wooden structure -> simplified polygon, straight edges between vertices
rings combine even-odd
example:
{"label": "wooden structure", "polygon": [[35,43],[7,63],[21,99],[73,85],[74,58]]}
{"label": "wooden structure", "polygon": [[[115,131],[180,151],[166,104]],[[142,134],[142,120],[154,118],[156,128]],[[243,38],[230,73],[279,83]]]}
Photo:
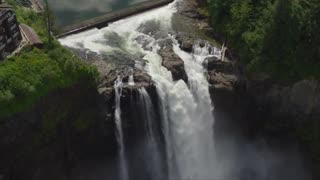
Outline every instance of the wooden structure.
{"label": "wooden structure", "polygon": [[23,34],[25,38],[28,42],[28,43],[31,47],[35,47],[40,49],[43,48],[44,44],[43,43],[40,39],[39,37],[34,30],[30,27],[24,24],[21,24],[20,26],[22,34]]}

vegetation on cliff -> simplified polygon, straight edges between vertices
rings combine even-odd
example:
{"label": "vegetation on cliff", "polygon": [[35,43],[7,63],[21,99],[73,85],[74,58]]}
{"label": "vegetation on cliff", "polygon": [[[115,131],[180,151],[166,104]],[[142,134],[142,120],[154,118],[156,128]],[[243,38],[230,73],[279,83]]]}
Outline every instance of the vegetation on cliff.
{"label": "vegetation on cliff", "polygon": [[7,116],[30,107],[41,97],[56,89],[68,87],[78,83],[80,81],[88,84],[88,86],[94,85],[97,75],[96,69],[86,64],[80,60],[69,51],[61,46],[57,41],[48,42],[48,34],[46,30],[46,22],[44,14],[38,14],[29,9],[18,6],[13,0],[7,2],[10,2],[14,5],[19,23],[24,23],[34,28],[45,45],[44,49],[25,50],[18,55],[9,58],[4,62],[0,62],[0,116]]}
{"label": "vegetation on cliff", "polygon": [[287,0],[240,0],[236,1],[214,0],[209,0],[209,9],[211,16],[211,23],[216,32],[223,36],[227,39],[229,45],[234,48],[241,58],[248,66],[248,70],[252,72],[264,72],[278,79],[293,80],[293,81],[305,78],[320,78],[320,48],[319,50],[320,38],[319,30],[320,24],[320,2],[316,0],[293,1]]}
{"label": "vegetation on cliff", "polygon": [[[226,38],[228,45],[232,48],[239,54],[240,58],[247,66],[248,72],[256,75],[259,73],[267,74],[276,80],[283,80],[287,82],[294,82],[303,79],[320,79],[320,36],[319,32],[320,24],[320,1],[316,0],[241,0],[234,1],[216,0],[208,0],[211,19],[211,24],[215,32]],[[302,116],[300,121],[294,121],[296,117],[288,118],[285,125],[280,121],[268,120],[268,126],[263,127],[266,129],[278,129],[286,132],[302,142],[310,154],[316,164],[320,164],[320,135],[319,131],[320,125],[317,118],[313,118],[312,114]],[[316,170],[319,165],[315,165]],[[299,94],[303,96],[306,94]]]}

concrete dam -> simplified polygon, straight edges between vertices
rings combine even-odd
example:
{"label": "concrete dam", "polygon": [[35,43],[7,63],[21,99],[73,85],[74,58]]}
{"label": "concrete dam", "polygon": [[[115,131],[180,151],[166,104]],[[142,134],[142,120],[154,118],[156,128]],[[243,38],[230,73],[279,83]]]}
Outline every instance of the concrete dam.
{"label": "concrete dam", "polygon": [[174,1],[175,0],[153,0],[149,1],[136,4],[121,10],[113,11],[104,15],[77,23],[71,25],[64,28],[62,28],[62,30],[57,36],[57,38],[61,38],[67,36],[85,31],[93,28],[97,28],[100,29],[104,27],[108,26],[108,24],[119,20],[128,17],[156,8],[166,5]]}

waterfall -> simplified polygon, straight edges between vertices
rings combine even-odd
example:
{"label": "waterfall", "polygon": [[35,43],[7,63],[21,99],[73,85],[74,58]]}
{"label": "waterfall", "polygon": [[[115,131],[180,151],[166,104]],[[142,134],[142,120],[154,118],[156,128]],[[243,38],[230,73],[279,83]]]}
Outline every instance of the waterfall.
{"label": "waterfall", "polygon": [[121,103],[122,87],[123,87],[122,78],[119,74],[118,76],[115,82],[114,81],[115,97],[115,116],[116,130],[116,134],[117,140],[119,147],[119,159],[120,179],[123,180],[128,180],[128,175],[127,164],[125,154],[125,148],[124,141],[122,124],[121,115],[121,106],[120,108]]}
{"label": "waterfall", "polygon": [[133,73],[133,69],[131,69],[133,68],[129,69],[129,74],[128,85],[130,86],[134,86],[135,85]]}
{"label": "waterfall", "polygon": [[149,166],[149,173],[152,174],[153,180],[155,180],[159,179],[159,180],[163,179],[162,164],[160,152],[159,136],[157,132],[156,131],[157,126],[155,124],[155,116],[154,107],[152,103],[151,99],[145,88],[140,88],[139,91],[138,89],[139,93],[140,102],[142,105],[143,116],[146,123],[147,145],[146,155]]}
{"label": "waterfall", "polygon": [[[185,121],[177,126],[178,129],[175,129],[177,135],[172,137],[176,137],[179,145],[175,147],[179,153],[177,153],[178,157],[176,161],[181,162],[179,166],[182,172],[181,178],[185,179],[211,179],[218,176],[215,171],[217,167],[215,163],[215,154],[213,136],[213,132],[214,118],[212,113],[213,109],[208,87],[210,87],[204,75],[205,71],[203,63],[206,58],[212,56],[216,56],[212,53],[209,53],[209,47],[205,46],[201,48],[199,44],[193,45],[193,53],[187,53],[181,50],[178,43],[174,39],[174,50],[177,55],[184,60],[186,72],[188,76],[188,81],[193,102],[189,100],[195,106],[188,111],[188,115],[192,119],[189,121]],[[179,144],[181,143],[185,143],[184,145]],[[216,51],[220,51],[217,48]]]}
{"label": "waterfall", "polygon": [[[216,168],[213,127],[214,123],[214,118],[212,114],[213,109],[208,87],[209,85],[204,74],[205,70],[202,65],[205,58],[221,54],[217,48],[213,51],[207,45],[203,47],[195,45],[193,49],[193,53],[187,53],[181,50],[178,43],[169,33],[172,31],[171,22],[172,15],[178,10],[176,8],[178,0],[165,7],[160,8],[115,22],[100,30],[95,29],[84,33],[70,36],[60,40],[63,45],[75,48],[83,48],[103,55],[119,51],[132,55],[143,54],[143,59],[147,62],[144,68],[152,78],[155,83],[160,101],[159,104],[162,122],[162,130],[165,140],[166,160],[168,172],[168,179],[212,179],[217,178],[216,172]],[[185,69],[189,79],[188,85],[183,80],[173,81],[171,72],[162,66],[162,58],[158,53],[161,48],[160,44],[161,40],[168,40],[172,41],[174,52],[185,62]],[[154,156],[150,160],[155,167],[159,157],[157,155],[159,148],[154,137],[151,106],[150,98],[144,89],[139,89],[140,99],[145,104],[145,117],[147,122],[148,138],[150,151],[154,152]],[[100,41],[107,36],[104,35],[112,32],[116,34],[124,40],[121,45],[108,43],[108,41]],[[121,129],[121,124],[120,114],[119,99],[116,99],[117,106],[116,118],[118,129]],[[123,170],[126,170],[124,155],[124,148],[122,143],[119,151],[123,154],[121,162]],[[115,88],[120,91],[120,81],[115,83]],[[153,172],[155,179],[160,178],[157,172]],[[123,143],[122,134],[119,141]],[[126,172],[123,172],[125,177],[127,177]],[[116,97],[119,98],[119,91]],[[151,31],[146,33],[143,31]]]}

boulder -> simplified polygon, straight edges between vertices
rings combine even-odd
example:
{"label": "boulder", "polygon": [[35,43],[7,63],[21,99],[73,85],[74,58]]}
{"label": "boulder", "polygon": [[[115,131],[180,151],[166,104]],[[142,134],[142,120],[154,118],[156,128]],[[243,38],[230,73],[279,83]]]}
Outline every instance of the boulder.
{"label": "boulder", "polygon": [[179,44],[180,44],[180,48],[185,51],[191,53],[193,49],[193,45],[195,41],[194,37],[191,36],[191,35],[184,33],[180,33],[178,34],[177,34],[176,38]]}
{"label": "boulder", "polygon": [[189,41],[185,42],[184,41],[181,45],[180,43],[180,48],[185,51],[188,52],[192,52],[193,48],[193,44]]}
{"label": "boulder", "polygon": [[217,73],[212,71],[208,73],[209,78],[208,81],[211,85],[219,85],[219,87],[223,87],[229,90],[233,90],[234,88],[234,86],[238,80],[238,77],[234,75],[232,75],[221,73]]}
{"label": "boulder", "polygon": [[189,33],[183,32],[185,33],[180,33],[182,32],[178,33],[177,32],[176,37],[175,37],[179,44],[181,49],[186,52],[191,53],[193,50],[194,45],[199,45],[201,48],[207,45],[208,45],[209,49],[210,50],[208,51],[213,53],[214,49],[212,45],[208,41],[201,39],[200,39]]}
{"label": "boulder", "polygon": [[157,43],[160,47],[161,48],[169,47],[172,48],[173,46],[173,44],[171,43],[173,43],[171,39],[169,38],[164,38],[166,39],[161,39],[157,41]]}
{"label": "boulder", "polygon": [[184,62],[179,56],[175,54],[172,48],[173,47],[165,47],[159,51],[160,56],[161,54],[162,60],[162,65],[168,69],[170,72],[171,70],[172,76],[174,81],[180,80],[180,79],[185,81],[186,83],[188,82],[188,78],[184,68]]}
{"label": "boulder", "polygon": [[221,61],[219,58],[215,57],[209,57],[204,60],[203,65],[208,71],[212,71],[224,73],[229,74],[239,74],[239,67],[235,62],[229,61]]}

